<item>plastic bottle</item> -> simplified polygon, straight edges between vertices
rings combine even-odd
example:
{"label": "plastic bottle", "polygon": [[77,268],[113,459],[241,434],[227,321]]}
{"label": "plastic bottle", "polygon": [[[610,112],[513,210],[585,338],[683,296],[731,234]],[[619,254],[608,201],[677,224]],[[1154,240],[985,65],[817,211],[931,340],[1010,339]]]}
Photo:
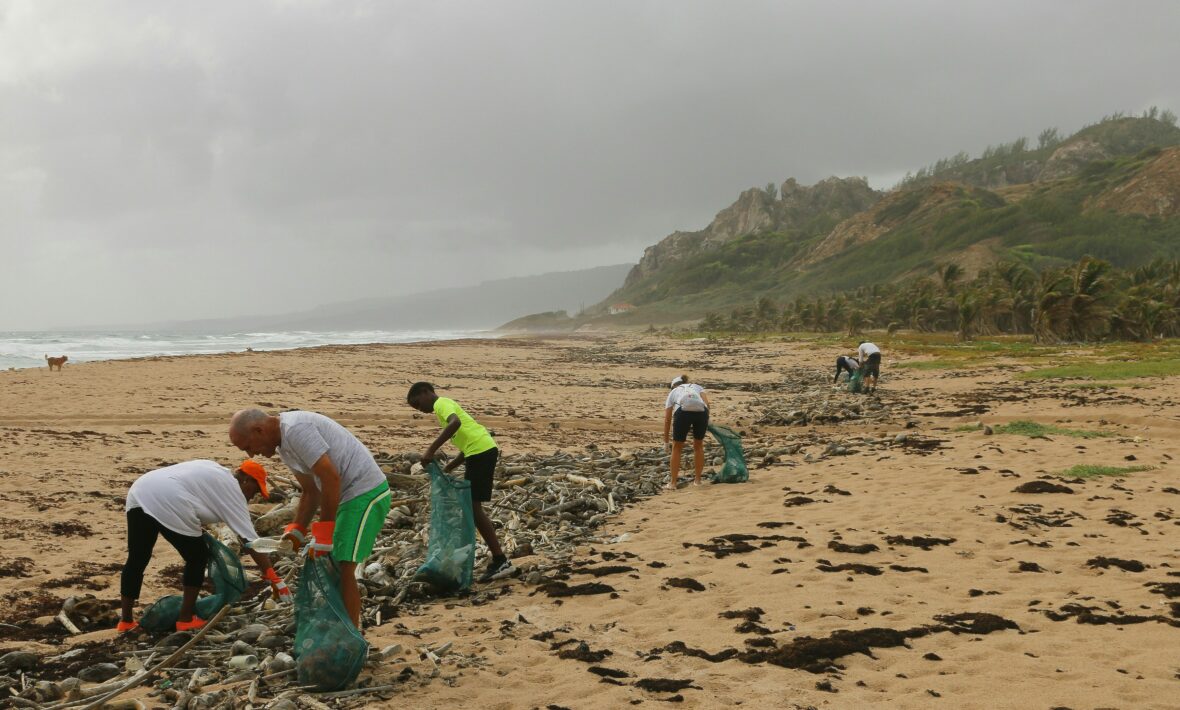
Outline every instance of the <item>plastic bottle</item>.
{"label": "plastic bottle", "polygon": [[295,549],[290,539],[274,537],[261,537],[248,544],[249,548],[257,552],[266,553],[291,553]]}

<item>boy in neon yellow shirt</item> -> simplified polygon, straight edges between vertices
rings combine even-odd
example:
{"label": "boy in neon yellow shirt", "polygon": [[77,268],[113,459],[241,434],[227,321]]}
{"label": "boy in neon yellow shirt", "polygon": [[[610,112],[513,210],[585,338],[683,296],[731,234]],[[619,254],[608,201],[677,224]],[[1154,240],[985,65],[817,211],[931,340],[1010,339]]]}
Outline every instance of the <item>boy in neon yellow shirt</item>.
{"label": "boy in neon yellow shirt", "polygon": [[423,464],[431,462],[438,450],[450,439],[459,450],[458,456],[447,464],[444,470],[449,473],[462,463],[465,471],[464,479],[471,483],[471,497],[475,524],[493,557],[479,582],[487,582],[507,577],[515,573],[515,568],[504,554],[490,518],[484,510],[482,504],[491,500],[494,473],[499,453],[498,447],[486,428],[476,422],[453,400],[437,396],[432,385],[427,382],[418,382],[412,385],[407,396],[407,403],[420,412],[434,415],[443,430],[422,456]]}

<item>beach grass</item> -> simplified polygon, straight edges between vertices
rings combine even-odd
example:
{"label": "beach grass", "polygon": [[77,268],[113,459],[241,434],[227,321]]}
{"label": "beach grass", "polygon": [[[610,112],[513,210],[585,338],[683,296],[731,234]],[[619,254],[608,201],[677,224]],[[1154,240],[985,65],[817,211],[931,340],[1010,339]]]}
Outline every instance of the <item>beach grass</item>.
{"label": "beach grass", "polygon": [[[1089,439],[1094,438],[1104,438],[1116,436],[1115,432],[1100,430],[1094,431],[1068,428],[1043,424],[1027,420],[1016,420],[1005,424],[994,425],[991,430],[996,434],[1008,434],[1034,437],[1052,435]],[[983,425],[979,423],[957,426],[953,431],[960,432],[976,432],[983,429]]]}
{"label": "beach grass", "polygon": [[1137,389],[1146,388],[1147,384],[1125,381],[1100,381],[1098,382],[1075,382],[1059,383],[1054,386],[1062,389],[1083,390],[1097,390],[1111,388],[1132,388]]}
{"label": "beach grass", "polygon": [[1132,473],[1152,470],[1153,466],[1133,466],[1125,467],[1083,464],[1073,466],[1061,472],[1062,476],[1083,478],[1105,476],[1120,476]]}
{"label": "beach grass", "polygon": [[1103,438],[1115,436],[1114,432],[1100,430],[1094,431],[1068,428],[1044,424],[1027,420],[1016,420],[1011,422],[994,426],[993,431],[997,434],[1011,434],[1032,437],[1054,435],[1078,438]]}
{"label": "beach grass", "polygon": [[984,364],[981,362],[977,362],[966,359],[949,360],[945,359],[930,360],[912,361],[900,363],[895,366],[900,369],[927,370],[954,369],[966,368],[976,364]]}
{"label": "beach grass", "polygon": [[954,428],[953,431],[958,432],[976,432],[982,430],[983,425],[978,423],[973,424],[961,425]]}
{"label": "beach grass", "polygon": [[1145,360],[1094,362],[1082,362],[1035,370],[1019,374],[1019,379],[1032,380],[1055,378],[1101,380],[1123,380],[1139,378],[1162,377],[1180,375],[1180,359],[1168,359],[1166,360]]}

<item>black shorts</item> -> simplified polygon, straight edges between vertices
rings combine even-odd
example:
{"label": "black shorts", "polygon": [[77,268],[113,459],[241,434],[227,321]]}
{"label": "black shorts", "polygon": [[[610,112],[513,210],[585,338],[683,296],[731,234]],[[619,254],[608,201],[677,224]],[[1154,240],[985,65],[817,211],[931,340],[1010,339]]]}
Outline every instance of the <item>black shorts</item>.
{"label": "black shorts", "polygon": [[709,418],[708,410],[697,412],[678,409],[674,412],[672,426],[672,439],[677,442],[686,442],[690,427],[692,431],[694,439],[699,440],[703,439],[707,430]]}
{"label": "black shorts", "polygon": [[869,355],[866,361],[864,375],[867,376],[871,375],[875,378],[879,378],[881,358],[880,352]]}
{"label": "black shorts", "polygon": [[476,502],[490,502],[492,493],[494,475],[499,453],[498,448],[493,448],[484,452],[464,458],[464,478],[471,483],[472,500]]}

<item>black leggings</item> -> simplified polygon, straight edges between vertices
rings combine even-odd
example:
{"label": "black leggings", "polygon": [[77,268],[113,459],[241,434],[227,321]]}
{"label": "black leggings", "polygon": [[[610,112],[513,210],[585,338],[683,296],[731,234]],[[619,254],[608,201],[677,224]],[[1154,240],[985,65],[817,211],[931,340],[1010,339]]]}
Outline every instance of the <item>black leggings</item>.
{"label": "black leggings", "polygon": [[182,535],[163,526],[139,507],[127,511],[127,533],[128,556],[121,575],[121,595],[133,599],[138,599],[142,586],[144,573],[151,558],[154,546],[160,533],[180,553],[185,563],[183,583],[187,587],[201,587],[204,582],[208,557],[208,548],[203,537]]}
{"label": "black leggings", "polygon": [[848,364],[849,359],[844,356],[839,356],[836,361],[836,368],[833,382],[837,382],[842,371],[847,371],[850,377],[854,374],[855,370]]}

